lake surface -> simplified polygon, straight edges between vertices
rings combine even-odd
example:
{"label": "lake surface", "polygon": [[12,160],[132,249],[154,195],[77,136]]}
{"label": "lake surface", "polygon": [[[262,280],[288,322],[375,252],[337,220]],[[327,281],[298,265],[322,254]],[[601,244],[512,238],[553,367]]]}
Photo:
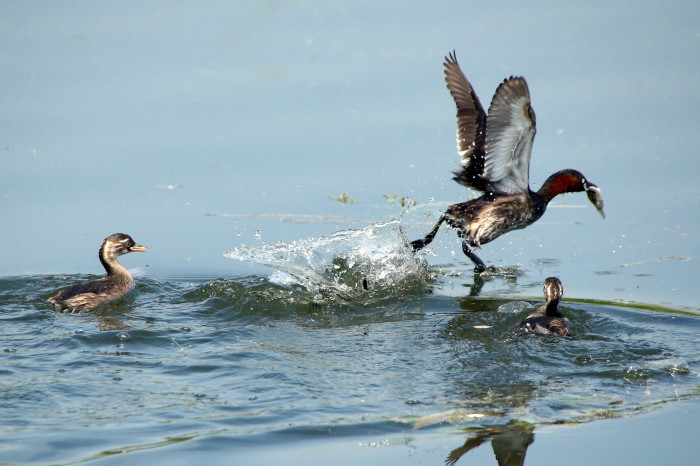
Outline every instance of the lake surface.
{"label": "lake surface", "polygon": [[[691,462],[687,446],[700,406],[698,272],[700,203],[697,119],[700,36],[697,2],[596,2],[508,5],[300,2],[205,3],[151,2],[147,5],[5,2],[1,7],[0,207],[5,221],[0,236],[0,318],[3,322],[0,374],[0,463],[134,462],[207,463],[288,464],[433,464],[502,463],[551,464],[568,454],[569,464]],[[427,251],[413,256],[406,243],[425,234],[448,205],[475,195],[450,180],[456,167],[454,104],[443,82],[442,59],[453,49],[485,106],[505,76],[526,76],[539,122],[529,178],[534,189],[559,168],[577,168],[604,191],[606,218],[602,220],[581,193],[557,197],[540,222],[483,246],[479,257],[502,272],[475,278],[454,231],[443,229]],[[45,300],[67,285],[103,274],[96,254],[103,237],[124,231],[151,251],[121,258],[137,279],[136,291],[110,306],[82,315],[57,314]],[[512,329],[542,301],[542,283],[547,276],[559,276],[565,288],[563,311],[572,322],[574,338],[515,335]],[[614,456],[623,444],[628,457]]]}

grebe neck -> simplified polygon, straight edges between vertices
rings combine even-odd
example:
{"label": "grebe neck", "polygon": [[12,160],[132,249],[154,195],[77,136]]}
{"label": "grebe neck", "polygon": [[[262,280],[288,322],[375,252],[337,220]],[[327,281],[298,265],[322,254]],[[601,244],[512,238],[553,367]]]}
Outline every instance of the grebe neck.
{"label": "grebe neck", "polygon": [[545,315],[551,317],[560,317],[562,316],[559,310],[558,311],[559,298],[555,298],[547,302],[545,306]]}
{"label": "grebe neck", "polygon": [[578,171],[571,169],[565,169],[553,174],[546,180],[537,193],[547,204],[555,197],[560,194],[574,192],[581,192],[586,190],[586,181],[583,175]]}
{"label": "grebe neck", "polygon": [[126,268],[121,265],[117,260],[118,255],[115,250],[112,244],[108,243],[104,243],[100,249],[99,254],[99,259],[106,271],[108,276],[127,276],[131,278],[131,275]]}

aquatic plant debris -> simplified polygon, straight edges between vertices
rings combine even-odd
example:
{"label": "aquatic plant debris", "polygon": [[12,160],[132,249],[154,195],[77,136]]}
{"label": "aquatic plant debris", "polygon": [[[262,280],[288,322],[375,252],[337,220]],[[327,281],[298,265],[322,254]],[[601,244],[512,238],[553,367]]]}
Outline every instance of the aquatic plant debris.
{"label": "aquatic plant debris", "polygon": [[240,246],[223,254],[229,258],[264,265],[276,271],[271,278],[284,283],[301,285],[311,292],[324,299],[334,299],[363,300],[389,297],[425,289],[428,285],[427,263],[424,258],[414,255],[398,218],[385,222],[372,224],[362,229],[342,230],[327,236],[254,247]]}
{"label": "aquatic plant debris", "polygon": [[343,204],[353,204],[357,201],[353,198],[351,198],[347,192],[346,192],[336,196],[329,196],[330,199],[335,200]]}
{"label": "aquatic plant debris", "polygon": [[246,214],[206,213],[205,216],[222,217],[247,218],[253,218],[257,217],[266,218],[275,218],[282,222],[293,223],[361,223],[360,219],[336,215],[321,215],[305,214],[283,213],[256,213]]}
{"label": "aquatic plant debris", "polygon": [[384,194],[384,198],[389,202],[393,204],[397,204],[404,208],[408,209],[417,205],[417,202],[414,200],[405,196],[400,197],[393,193],[389,194]]}

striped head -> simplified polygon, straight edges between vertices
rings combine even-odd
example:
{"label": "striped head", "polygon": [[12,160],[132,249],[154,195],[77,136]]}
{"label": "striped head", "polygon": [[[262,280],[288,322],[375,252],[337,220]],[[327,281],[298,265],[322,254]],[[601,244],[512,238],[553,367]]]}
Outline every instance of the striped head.
{"label": "striped head", "polygon": [[564,290],[563,285],[559,279],[555,277],[550,277],[545,279],[543,289],[545,300],[548,302],[555,301],[559,301],[563,295]]}
{"label": "striped head", "polygon": [[134,241],[130,236],[122,233],[116,233],[111,235],[105,239],[100,249],[100,258],[113,258],[132,252],[145,252],[149,250],[148,248],[137,244]]}

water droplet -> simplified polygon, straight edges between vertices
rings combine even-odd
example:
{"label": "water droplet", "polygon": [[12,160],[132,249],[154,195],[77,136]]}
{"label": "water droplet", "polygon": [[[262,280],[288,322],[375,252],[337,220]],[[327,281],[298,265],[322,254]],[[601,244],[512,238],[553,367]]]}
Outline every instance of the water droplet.
{"label": "water droplet", "polygon": [[690,372],[688,364],[684,359],[678,358],[669,360],[665,368],[666,371],[673,375],[678,374],[684,375]]}
{"label": "water droplet", "polygon": [[642,367],[641,365],[634,363],[629,363],[625,368],[625,372],[627,375],[627,377],[636,378],[647,378],[648,374]]}
{"label": "water droplet", "polygon": [[126,341],[130,339],[131,338],[129,334],[125,332],[121,332],[117,334],[117,339],[121,341]]}
{"label": "water droplet", "polygon": [[637,371],[641,370],[641,366],[638,364],[628,364],[625,369],[625,372],[628,373],[639,372]]}
{"label": "water droplet", "polygon": [[578,365],[587,365],[591,363],[593,361],[591,357],[586,355],[587,356],[579,356],[575,358],[574,359],[574,363]]}
{"label": "water droplet", "polygon": [[671,375],[681,375],[688,374],[690,371],[687,361],[682,358],[666,358],[668,359],[663,359],[648,361],[647,364],[652,370],[669,373]]}
{"label": "water droplet", "polygon": [[533,306],[528,303],[523,301],[516,301],[512,302],[506,303],[498,307],[498,312],[512,313],[515,314],[523,312],[527,310],[531,310]]}

